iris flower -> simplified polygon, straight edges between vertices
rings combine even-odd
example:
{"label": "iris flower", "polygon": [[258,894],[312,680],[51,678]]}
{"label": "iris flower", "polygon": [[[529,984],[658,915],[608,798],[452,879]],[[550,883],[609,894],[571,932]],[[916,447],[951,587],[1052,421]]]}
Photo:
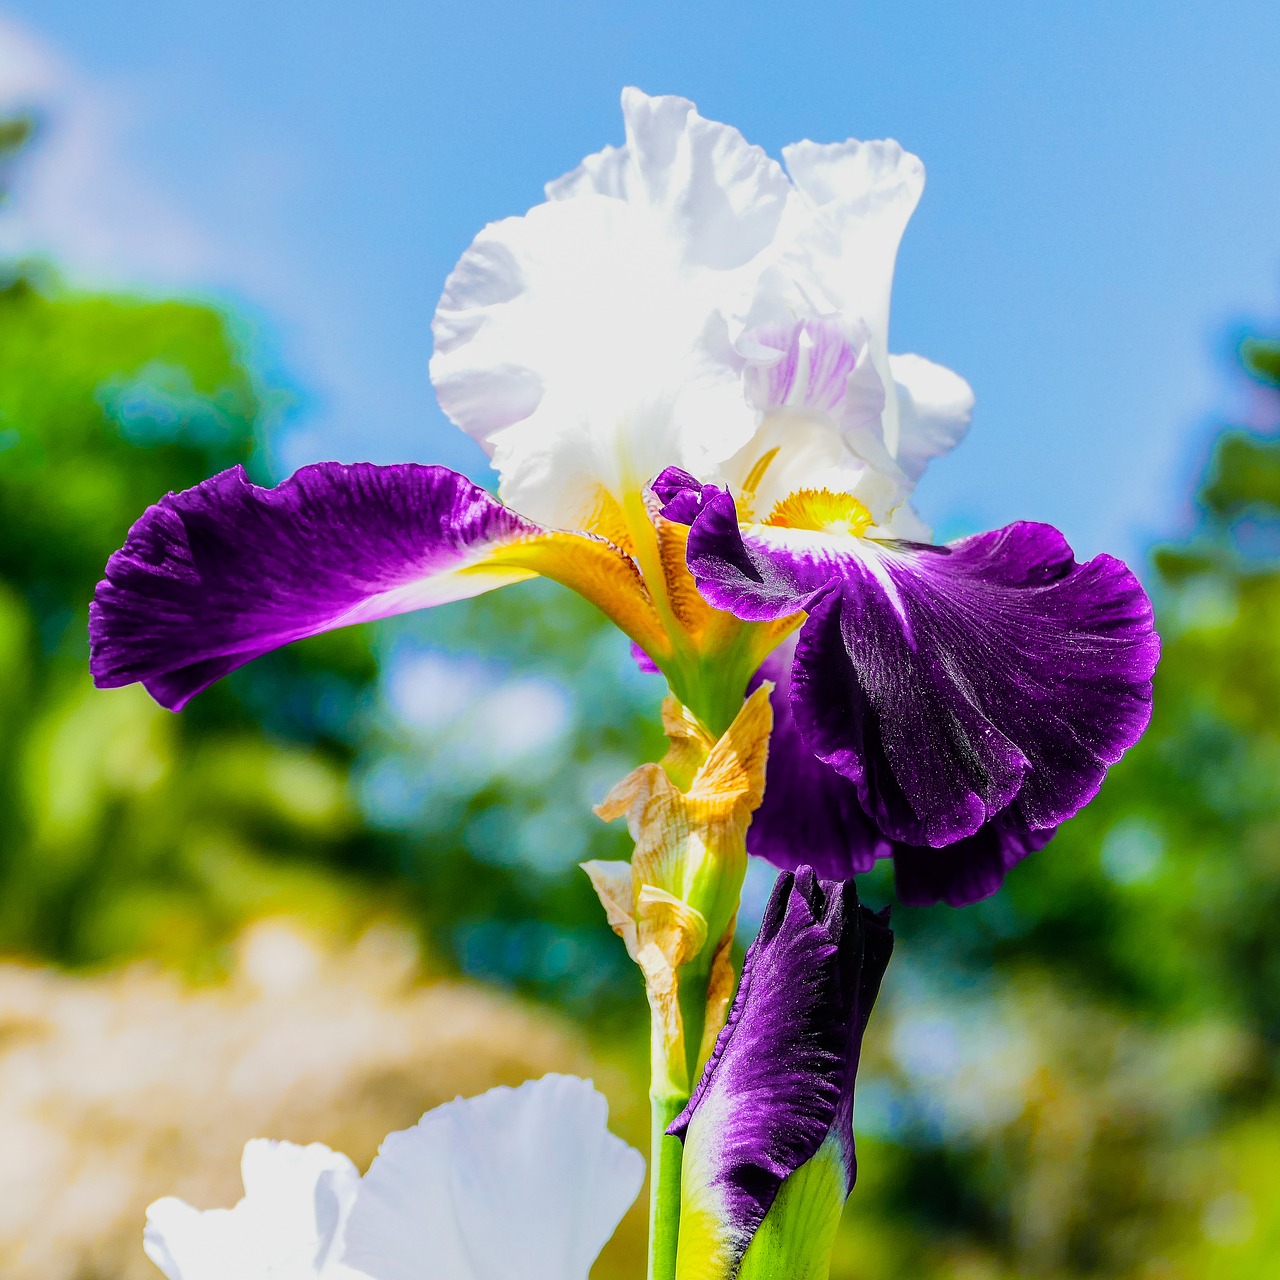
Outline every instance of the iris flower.
{"label": "iris flower", "polygon": [[[922,163],[894,142],[795,143],[779,163],[682,99],[623,92],[624,138],[547,187],[545,203],[483,229],[450,274],[434,320],[433,380],[446,414],[485,449],[498,475],[497,496],[442,466],[318,463],[267,490],[235,468],[150,507],[109,562],[90,612],[92,672],[105,688],[137,681],[175,711],[216,679],[280,645],[334,628],[470,597],[541,574],[581,593],[626,633],[638,661],[666,676],[668,755],[621,780],[597,812],[627,819],[637,847],[631,862],[586,865],[611,923],[644,973],[652,1019],[650,1276],[655,1280],[801,1280],[825,1275],[832,1233],[853,1178],[852,1093],[863,1028],[892,947],[886,922],[859,907],[851,876],[890,856],[903,901],[965,903],[984,896],[1096,793],[1106,771],[1145,729],[1158,650],[1150,604],[1132,573],[1108,555],[1080,564],[1056,529],[1025,522],[938,547],[910,503],[924,467],[965,435],[974,399],[963,378],[919,356],[889,353],[890,294],[898,244],[923,189]],[[337,1156],[275,1149],[268,1159],[311,1169],[313,1195],[289,1208],[307,1253],[383,1280],[413,1280],[442,1239],[455,1254],[442,1276],[583,1275],[595,1252],[526,1247],[564,1220],[544,1197],[520,1207],[522,1229],[503,1231],[458,1189],[500,1168],[500,1132],[437,1161],[429,1116],[420,1137],[392,1140],[343,1210],[355,1174]],[[730,945],[748,851],[785,868],[735,997]],[[190,1280],[172,1224],[196,1221],[171,1205],[155,1218],[154,1245]],[[609,1230],[635,1190],[618,1156],[609,1204],[590,1219]],[[589,1187],[577,1171],[548,1195],[582,1197]],[[254,1221],[254,1188],[223,1223]]]}
{"label": "iris flower", "polygon": [[730,727],[751,681],[772,673],[775,721],[763,807],[747,847],[785,868],[807,861],[840,878],[892,855],[904,899],[961,903],[984,895],[1096,792],[1104,773],[1146,726],[1157,647],[1148,599],[1126,567],[1106,555],[1079,565],[1056,530],[1027,522],[937,548],[909,501],[927,463],[966,432],[973,398],[964,379],[918,356],[889,354],[889,302],[897,245],[924,186],[922,163],[893,142],[798,143],[783,150],[785,167],[681,98],[623,94],[626,138],[548,186],[546,202],[482,230],[449,277],[434,322],[433,380],[446,413],[487,451],[498,474],[498,498],[442,466],[319,463],[266,490],[235,468],[150,507],[109,562],[90,614],[92,674],[104,688],[138,681],[173,710],[229,671],[279,646],[329,629],[461,599],[541,574],[580,592],[617,624],[714,739]]}
{"label": "iris flower", "polygon": [[246,1146],[241,1166],[246,1196],[232,1209],[201,1212],[172,1197],[155,1202],[148,1210],[144,1249],[169,1280],[492,1280],[586,1280],[594,1260],[641,1189],[644,1158],[606,1129],[607,1102],[587,1081],[553,1074],[515,1089],[503,1088],[435,1108],[411,1129],[389,1135],[363,1179],[347,1157],[324,1146],[254,1140]]}

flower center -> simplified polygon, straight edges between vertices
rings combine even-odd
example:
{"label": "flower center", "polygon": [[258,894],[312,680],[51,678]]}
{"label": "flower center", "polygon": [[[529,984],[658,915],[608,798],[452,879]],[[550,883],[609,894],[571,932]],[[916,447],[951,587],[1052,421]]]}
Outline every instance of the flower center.
{"label": "flower center", "polygon": [[857,498],[849,494],[837,493],[827,489],[801,489],[791,493],[777,503],[764,523],[768,526],[807,530],[851,536],[863,536],[875,521],[868,508]]}

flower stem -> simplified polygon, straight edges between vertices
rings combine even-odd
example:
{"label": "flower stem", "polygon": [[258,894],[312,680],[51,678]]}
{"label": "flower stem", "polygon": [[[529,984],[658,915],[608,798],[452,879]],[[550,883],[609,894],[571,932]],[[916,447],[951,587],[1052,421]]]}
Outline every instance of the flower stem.
{"label": "flower stem", "polygon": [[666,1129],[683,1108],[685,1099],[651,1095],[651,1146],[648,1280],[675,1280],[680,1209],[680,1184],[683,1147],[679,1140],[666,1135]]}

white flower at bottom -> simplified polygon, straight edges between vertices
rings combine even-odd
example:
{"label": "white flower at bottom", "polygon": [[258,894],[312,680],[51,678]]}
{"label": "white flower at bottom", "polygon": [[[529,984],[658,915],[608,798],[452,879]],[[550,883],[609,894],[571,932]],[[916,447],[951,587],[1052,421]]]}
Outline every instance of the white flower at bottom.
{"label": "white flower at bottom", "polygon": [[592,1263],[638,1193],[644,1177],[644,1158],[607,1130],[607,1101],[585,1080],[551,1074],[515,1089],[499,1088],[475,1098],[451,1102],[426,1114],[415,1127],[388,1136],[363,1180],[347,1159],[316,1143],[303,1149],[286,1143],[250,1142],[243,1161],[246,1195],[234,1209],[200,1212],[173,1198],[157,1201],[148,1211],[145,1251],[172,1280],[586,1280]]}
{"label": "white flower at bottom", "polygon": [[245,1195],[234,1208],[201,1212],[171,1196],[157,1201],[148,1208],[144,1247],[147,1254],[170,1280],[344,1280],[351,1275],[337,1261],[344,1226],[360,1184],[359,1172],[348,1158],[318,1143],[305,1146],[258,1139],[245,1145],[241,1166]]}
{"label": "white flower at bottom", "polygon": [[363,1182],[348,1226],[346,1261],[375,1280],[585,1280],[593,1262],[639,1191],[644,1175],[644,1157],[607,1131],[607,1102],[588,1082],[572,1077],[551,1075],[514,1089],[498,1088],[476,1098],[452,1102],[429,1112],[414,1128],[388,1136]]}

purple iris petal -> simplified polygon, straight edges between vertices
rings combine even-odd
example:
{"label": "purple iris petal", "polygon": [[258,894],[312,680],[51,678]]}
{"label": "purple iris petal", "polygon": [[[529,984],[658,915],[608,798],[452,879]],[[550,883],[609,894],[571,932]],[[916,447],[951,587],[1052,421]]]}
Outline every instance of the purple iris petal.
{"label": "purple iris petal", "polygon": [[853,1186],[852,1097],[862,1036],[893,946],[886,913],[878,915],[859,905],[853,881],[820,881],[810,867],[779,877],[758,935],[746,956],[741,983],[727,1022],[690,1103],[667,1131],[686,1143],[685,1168],[691,1181],[682,1194],[704,1203],[739,1257],[766,1214],[785,1179],[810,1159],[837,1128],[847,1189]]}
{"label": "purple iris petal", "polygon": [[821,532],[789,529],[740,531],[731,495],[706,487],[690,531],[687,560],[704,598],[746,620],[766,620],[803,608],[810,614],[799,635],[791,701],[800,732],[816,755],[856,783],[863,807],[886,836],[912,845],[943,846],[972,835],[1000,814],[1015,832],[1043,831],[1064,821],[1095,795],[1107,768],[1140,736],[1150,716],[1151,678],[1159,651],[1149,600],[1128,568],[1108,555],[1078,565],[1061,534],[1049,526],[1022,522],[943,547],[827,536]]}
{"label": "purple iris petal", "polygon": [[650,487],[661,504],[660,513],[664,518],[683,525],[691,525],[702,509],[704,492],[709,496],[723,492],[715,486],[703,486],[690,474],[677,467],[668,467],[653,481]]}
{"label": "purple iris petal", "polygon": [[1056,830],[1020,831],[1008,811],[985,824],[977,833],[940,849],[887,839],[862,808],[856,784],[814,755],[799,730],[789,702],[795,642],[790,640],[771,655],[755,678],[774,681],[771,699],[774,715],[763,800],[747,832],[747,851],[786,871],[810,864],[822,875],[840,879],[870,870],[877,859],[892,856],[898,899],[906,905],[921,906],[943,902],[960,907],[992,895],[1018,861],[1047,844]]}
{"label": "purple iris petal", "polygon": [[[667,467],[652,481],[651,488],[661,503],[665,504],[690,492],[695,503],[702,486],[695,477],[678,467]],[[670,520],[675,516],[668,516]]]}
{"label": "purple iris petal", "polygon": [[630,651],[631,657],[637,668],[644,674],[660,674],[660,669],[645,650],[633,640],[630,645]]}
{"label": "purple iris petal", "polygon": [[751,692],[763,678],[775,682],[771,697],[774,720],[769,746],[764,797],[747,831],[747,851],[787,871],[810,865],[819,875],[839,880],[870,870],[878,858],[890,856],[894,845],[880,833],[862,808],[856,784],[816,758],[799,732],[790,702],[794,641],[789,641],[771,655],[753,681]]}
{"label": "purple iris petal", "polygon": [[846,1192],[851,1192],[855,1184],[857,1171],[854,1131],[854,1092],[863,1041],[872,1011],[893,952],[894,936],[889,926],[890,912],[888,906],[877,913],[859,904],[858,910],[862,933],[862,956],[850,1025],[850,1037],[843,1086],[832,1129],[843,1148],[846,1174]]}
{"label": "purple iris petal", "polygon": [[1023,830],[1007,812],[986,823],[976,833],[943,848],[909,845],[894,841],[892,855],[897,896],[905,905],[924,906],[944,902],[952,906],[964,906],[990,896],[1000,888],[1010,870],[1031,853],[1043,848],[1057,832],[1055,827],[1038,830]]}
{"label": "purple iris petal", "polygon": [[159,702],[175,711],[217,679],[254,658],[291,641],[340,626],[469,596],[498,584],[493,577],[447,575],[476,564],[497,545],[537,533],[539,528],[519,517],[466,478],[439,466],[323,463],[305,467],[274,489],[257,487],[238,466],[150,507],[132,528],[123,548],[111,557],[90,611],[91,671],[99,687],[116,687],[140,680]]}

